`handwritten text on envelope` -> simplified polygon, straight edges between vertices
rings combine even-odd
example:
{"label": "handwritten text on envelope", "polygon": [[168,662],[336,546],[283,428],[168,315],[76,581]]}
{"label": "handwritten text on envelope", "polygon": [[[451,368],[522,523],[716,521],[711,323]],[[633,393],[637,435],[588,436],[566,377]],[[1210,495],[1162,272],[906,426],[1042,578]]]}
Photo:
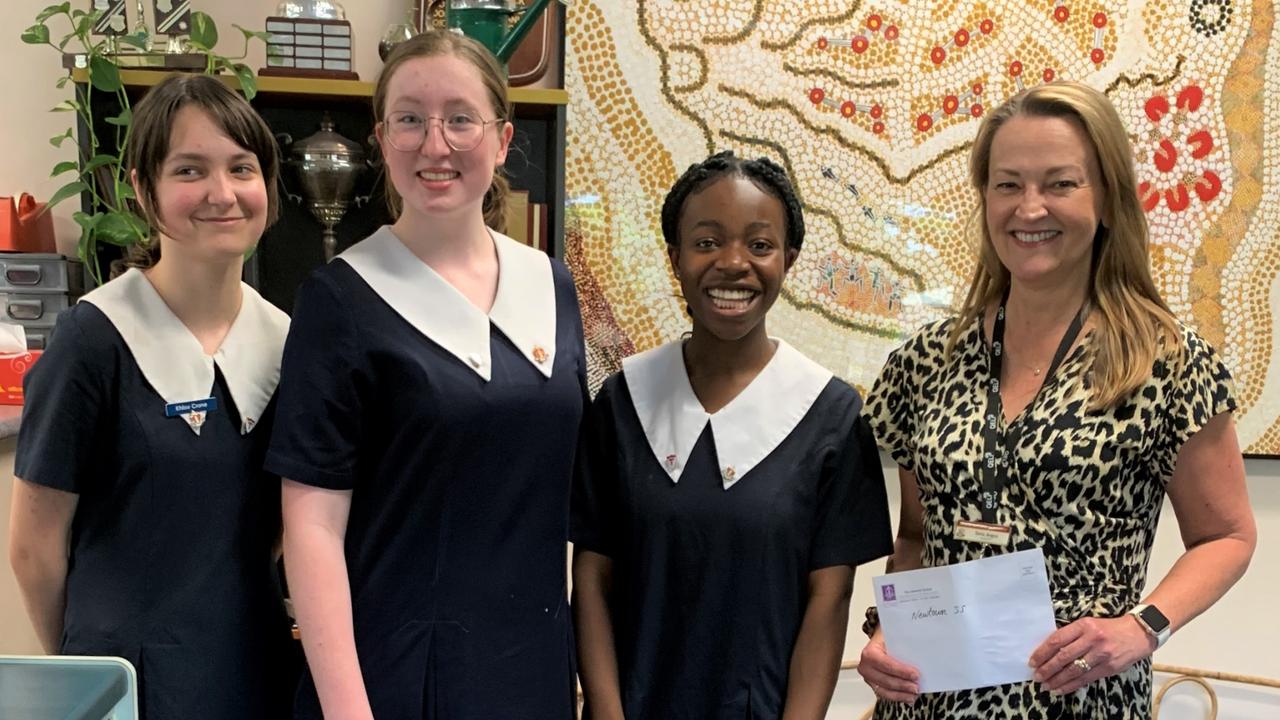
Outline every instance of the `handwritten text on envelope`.
{"label": "handwritten text on envelope", "polygon": [[874,578],[875,596],[888,654],[920,670],[919,689],[924,693],[985,687],[1031,679],[1030,654],[1056,629],[1042,550],[1037,548],[953,565],[900,572]]}

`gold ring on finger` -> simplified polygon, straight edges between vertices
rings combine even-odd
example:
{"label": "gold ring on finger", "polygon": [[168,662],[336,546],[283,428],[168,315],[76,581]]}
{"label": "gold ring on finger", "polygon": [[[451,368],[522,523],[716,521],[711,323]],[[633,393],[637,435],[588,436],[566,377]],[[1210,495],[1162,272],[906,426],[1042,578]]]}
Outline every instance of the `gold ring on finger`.
{"label": "gold ring on finger", "polygon": [[1088,673],[1091,669],[1091,666],[1084,656],[1082,656],[1075,659],[1072,664],[1080,670],[1082,674]]}

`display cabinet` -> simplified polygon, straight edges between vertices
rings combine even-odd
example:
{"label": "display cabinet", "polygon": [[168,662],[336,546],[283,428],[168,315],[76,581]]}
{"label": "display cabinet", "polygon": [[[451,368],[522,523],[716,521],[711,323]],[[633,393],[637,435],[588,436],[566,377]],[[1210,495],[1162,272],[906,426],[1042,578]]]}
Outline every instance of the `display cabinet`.
{"label": "display cabinet", "polygon": [[[371,109],[373,82],[302,78],[258,77],[258,93],[251,103],[281,140],[301,140],[318,131],[326,112],[332,120],[336,132],[364,146],[372,164],[356,180],[355,196],[361,200],[352,203],[335,229],[339,251],[369,234],[390,220],[381,180],[373,134],[374,121]],[[527,191],[529,203],[539,203],[546,211],[546,250],[558,256],[563,250],[564,200],[564,146],[567,94],[563,89],[511,88],[509,96],[513,104],[515,132],[505,168],[513,189]],[[245,279],[274,304],[289,313],[297,286],[316,267],[325,262],[321,226],[307,207],[289,196],[302,195],[299,180],[292,167],[282,167],[281,218],[267,231],[257,251],[245,265]],[[128,70],[120,72],[134,103],[165,75],[153,70]],[[96,92],[95,118],[106,118],[119,113],[113,99]],[[233,77],[223,81],[237,88]],[[288,146],[282,147],[282,158],[287,158]],[[99,137],[109,137],[104,126]]]}

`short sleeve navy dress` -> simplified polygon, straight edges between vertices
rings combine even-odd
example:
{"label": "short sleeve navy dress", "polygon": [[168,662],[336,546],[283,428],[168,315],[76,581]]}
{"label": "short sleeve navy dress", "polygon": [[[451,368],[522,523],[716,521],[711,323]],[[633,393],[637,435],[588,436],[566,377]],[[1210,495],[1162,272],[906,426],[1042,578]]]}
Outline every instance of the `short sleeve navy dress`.
{"label": "short sleeve navy dress", "polygon": [[[300,290],[285,351],[279,415],[267,462],[269,470],[299,483],[352,492],[345,545],[358,658],[374,716],[380,720],[571,720],[575,710],[572,640],[565,570],[570,485],[585,391],[585,364],[578,304],[568,270],[548,256],[494,232],[500,270],[496,300],[487,316],[413,254],[385,226],[314,273]],[[304,674],[295,712],[298,718],[321,718],[313,679]]]}
{"label": "short sleeve navy dress", "polygon": [[610,603],[625,717],[671,720],[776,719],[782,714],[792,653],[806,607],[809,573],[825,567],[860,564],[892,552],[884,478],[872,435],[860,415],[861,400],[855,390],[780,340],[774,357],[740,395],[713,415],[705,412],[694,394],[685,369],[681,342],[668,344],[625,360],[622,371],[605,381],[585,422],[583,462],[575,482],[572,535],[575,546],[613,559],[613,596]]}
{"label": "short sleeve navy dress", "polygon": [[[216,355],[208,356],[139,270],[133,270],[90,293],[60,317],[51,344],[25,378],[26,405],[18,439],[15,475],[28,482],[79,495],[72,526],[61,654],[121,656],[139,671],[141,709],[144,720],[274,720],[287,711],[301,659],[283,608],[273,549],[280,529],[279,484],[262,471],[288,318],[246,285],[239,314]],[[167,407],[211,398],[213,407],[168,414]]]}

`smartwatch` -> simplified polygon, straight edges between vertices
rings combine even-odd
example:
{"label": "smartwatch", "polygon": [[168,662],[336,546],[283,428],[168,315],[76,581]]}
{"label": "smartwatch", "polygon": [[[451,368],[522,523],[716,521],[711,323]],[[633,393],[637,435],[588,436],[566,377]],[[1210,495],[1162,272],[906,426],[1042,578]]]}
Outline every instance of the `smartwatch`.
{"label": "smartwatch", "polygon": [[1153,605],[1139,604],[1127,613],[1133,616],[1148,634],[1155,638],[1157,642],[1157,649],[1165,644],[1171,635],[1171,627],[1168,618]]}

